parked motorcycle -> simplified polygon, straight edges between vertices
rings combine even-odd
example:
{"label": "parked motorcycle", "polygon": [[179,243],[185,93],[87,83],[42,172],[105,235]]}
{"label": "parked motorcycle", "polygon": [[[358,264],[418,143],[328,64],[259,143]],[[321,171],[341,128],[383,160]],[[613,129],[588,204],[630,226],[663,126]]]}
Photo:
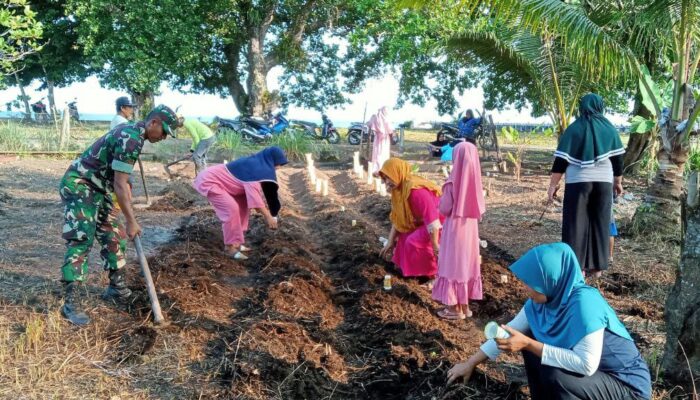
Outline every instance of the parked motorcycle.
{"label": "parked motorcycle", "polygon": [[240,117],[239,120],[242,125],[242,127],[239,132],[243,137],[243,139],[257,142],[265,140],[269,138],[273,135],[277,135],[283,132],[289,125],[289,121],[284,116],[281,112],[275,115],[269,120],[260,119],[255,117]]}
{"label": "parked motorcycle", "polygon": [[31,108],[35,116],[35,121],[38,123],[46,124],[50,123],[50,120],[46,105],[43,102],[44,98],[42,98],[36,102],[31,104]]}
{"label": "parked motorcycle", "polygon": [[71,119],[77,121],[75,122],[80,122],[80,118],[77,106],[77,101],[75,98],[73,101],[67,104],[68,109],[69,111],[69,115]]}
{"label": "parked motorcycle", "polygon": [[[348,130],[348,142],[352,145],[358,145],[362,142],[367,142],[369,139],[369,128],[367,123],[353,122]],[[399,140],[398,135],[394,134],[391,137],[391,144],[396,145]],[[372,140],[374,137],[374,133],[372,133]]]}
{"label": "parked motorcycle", "polygon": [[233,131],[234,132],[239,132],[243,127],[242,122],[238,119],[227,119],[216,117],[214,121],[218,124],[217,130],[217,134],[225,133]]}
{"label": "parked motorcycle", "polygon": [[316,123],[307,121],[295,120],[290,120],[290,126],[298,128],[304,131],[304,133],[313,138],[319,140],[326,140],[331,144],[336,144],[340,142],[340,136],[337,131],[332,122],[324,113],[322,116],[322,125],[319,127]]}

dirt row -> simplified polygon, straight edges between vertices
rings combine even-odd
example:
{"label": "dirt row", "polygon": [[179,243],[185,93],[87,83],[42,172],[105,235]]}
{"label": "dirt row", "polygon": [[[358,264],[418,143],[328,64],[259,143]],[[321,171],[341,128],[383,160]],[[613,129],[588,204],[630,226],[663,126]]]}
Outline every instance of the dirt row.
{"label": "dirt row", "polygon": [[[398,275],[392,266],[377,256],[380,246],[378,238],[388,234],[389,202],[343,171],[318,171],[330,179],[330,196],[322,197],[312,191],[302,169],[287,168],[280,171],[281,195],[284,204],[278,231],[270,232],[259,218],[252,218],[248,244],[254,249],[249,260],[240,264],[223,255],[220,227],[212,211],[205,209],[193,213],[179,230],[177,240],[163,248],[151,261],[167,316],[176,326],[168,329],[200,330],[208,333],[206,375],[215,377],[209,388],[212,394],[245,398],[463,398],[467,396],[496,399],[518,391],[522,381],[517,370],[504,373],[495,370],[477,374],[470,386],[444,387],[446,371],[452,364],[474,351],[483,340],[482,327],[490,319],[505,321],[517,311],[525,297],[521,286],[512,280],[502,284],[501,275],[509,275],[505,263],[485,253],[482,271],[484,277],[485,299],[473,307],[476,318],[463,321],[444,321],[435,316],[438,305],[431,300],[429,291],[416,280],[395,277],[392,291],[382,291],[382,279],[385,274]],[[142,331],[143,343],[131,344],[131,352],[143,354],[153,335]],[[177,199],[166,196],[156,207],[179,206],[187,195],[178,194]],[[136,305],[137,312],[147,314],[146,297]]]}

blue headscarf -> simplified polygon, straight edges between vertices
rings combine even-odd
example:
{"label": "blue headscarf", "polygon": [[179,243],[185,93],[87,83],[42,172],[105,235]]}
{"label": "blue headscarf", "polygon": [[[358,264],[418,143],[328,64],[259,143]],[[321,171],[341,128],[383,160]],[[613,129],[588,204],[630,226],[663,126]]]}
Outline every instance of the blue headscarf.
{"label": "blue headscarf", "polygon": [[617,317],[614,311],[604,299],[598,290],[585,284],[576,255],[566,243],[553,243],[538,246],[530,250],[509,268],[521,281],[534,290],[547,296],[547,303],[538,304],[529,299],[524,307],[529,326],[536,340],[545,344],[570,349],[580,341],[584,336],[603,328],[625,339],[632,340],[627,330]]}
{"label": "blue headscarf", "polygon": [[245,182],[253,182],[268,181],[277,182],[275,166],[288,164],[288,161],[284,152],[281,148],[274,146],[264,149],[256,154],[233,161],[226,164],[227,169],[238,179]]}

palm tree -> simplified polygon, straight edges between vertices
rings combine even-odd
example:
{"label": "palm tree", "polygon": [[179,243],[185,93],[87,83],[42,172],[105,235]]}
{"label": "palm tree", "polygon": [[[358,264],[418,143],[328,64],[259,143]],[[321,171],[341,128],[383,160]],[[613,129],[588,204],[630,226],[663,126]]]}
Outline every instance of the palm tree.
{"label": "palm tree", "polygon": [[498,74],[510,74],[536,99],[553,122],[558,136],[566,129],[578,106],[578,98],[593,87],[577,64],[571,60],[568,54],[563,50],[561,41],[554,35],[546,32],[537,34],[527,31],[520,31],[491,20],[487,25],[480,24],[461,33],[449,42],[448,50],[451,54],[470,59],[477,59],[481,64],[491,68]]}
{"label": "palm tree", "polygon": [[[659,170],[648,190],[645,203],[637,212],[638,227],[679,240],[680,198],[682,191],[684,166],[688,155],[689,129],[700,113],[699,106],[691,116],[692,96],[689,83],[693,82],[700,58],[700,49],[697,38],[700,33],[700,0],[619,0],[612,2],[601,0],[462,0],[461,5],[476,10],[482,10],[482,14],[487,15],[519,32],[530,32],[535,35],[554,35],[568,59],[576,61],[583,76],[593,82],[641,81],[643,91],[652,92],[648,81],[640,78],[644,76],[643,68],[651,54],[660,58],[666,55],[674,63],[673,76],[674,86],[671,107],[671,122],[660,131],[661,145],[657,155]],[[657,100],[651,96],[653,112],[657,119],[661,117],[662,110]],[[689,122],[683,132],[676,132],[676,127],[684,120],[689,118]],[[407,1],[415,6],[427,4],[426,0]],[[629,23],[629,18],[640,22]]]}

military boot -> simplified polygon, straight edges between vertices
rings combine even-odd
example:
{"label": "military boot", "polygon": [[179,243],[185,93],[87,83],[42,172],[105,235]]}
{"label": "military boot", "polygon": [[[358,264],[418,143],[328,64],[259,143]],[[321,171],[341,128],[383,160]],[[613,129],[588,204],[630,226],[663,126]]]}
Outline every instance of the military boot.
{"label": "military boot", "polygon": [[103,293],[101,297],[105,300],[122,300],[127,298],[132,294],[131,290],[127,286],[124,278],[123,269],[119,269],[117,270],[109,270],[109,285]]}
{"label": "military boot", "polygon": [[90,321],[89,317],[82,311],[81,303],[79,299],[80,294],[78,293],[79,289],[79,282],[64,282],[64,303],[61,309],[62,315],[75,325],[87,325]]}

